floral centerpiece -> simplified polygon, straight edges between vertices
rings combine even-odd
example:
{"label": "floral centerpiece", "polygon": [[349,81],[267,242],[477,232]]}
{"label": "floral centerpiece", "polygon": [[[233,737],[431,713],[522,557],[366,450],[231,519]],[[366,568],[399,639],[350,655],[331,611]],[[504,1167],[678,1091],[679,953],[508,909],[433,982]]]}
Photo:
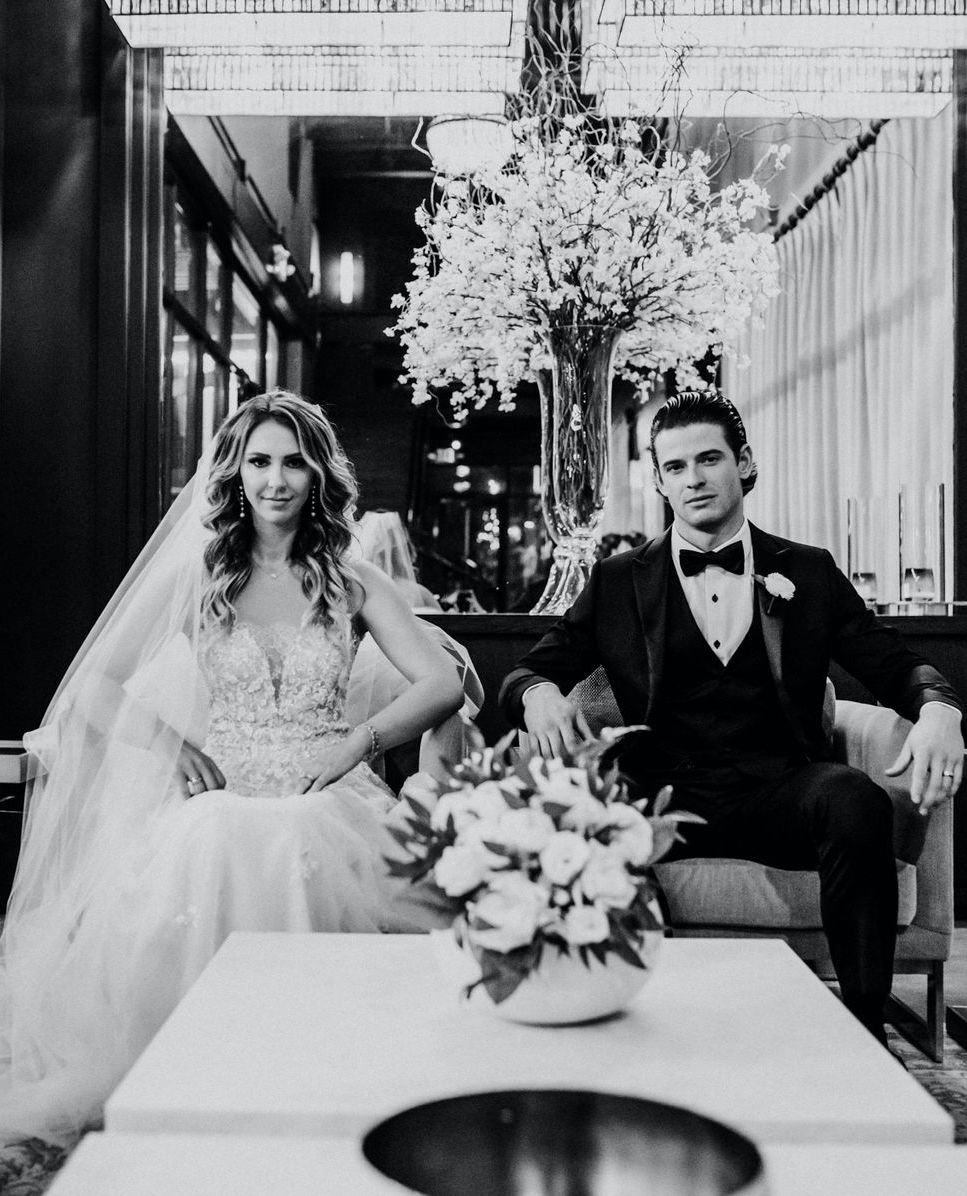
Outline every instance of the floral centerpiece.
{"label": "floral centerpiece", "polygon": [[649,953],[645,948],[663,929],[651,866],[669,850],[681,821],[701,821],[689,813],[669,813],[670,788],[663,789],[653,801],[631,799],[627,784],[614,767],[602,767],[602,757],[627,728],[583,745],[576,753],[549,760],[528,753],[515,760],[508,755],[509,736],[494,748],[478,748],[454,770],[447,785],[408,783],[402,795],[409,808],[404,823],[392,832],[405,851],[405,858],[388,860],[393,875],[430,883],[454,900],[459,910],[453,925],[454,942],[478,964],[475,980],[466,985],[467,996],[479,984],[497,1007],[509,1000],[528,979],[562,956],[577,961],[586,972],[615,959],[637,972],[635,988],[645,979]]}
{"label": "floral centerpiece", "polygon": [[459,417],[495,399],[499,409],[512,408],[518,383],[536,380],[542,391],[542,506],[560,570],[581,567],[554,602],[536,608],[557,613],[570,605],[594,556],[594,536],[607,493],[611,384],[613,373],[647,386],[657,373],[675,368],[679,386],[708,386],[698,366],[710,351],[730,353],[741,328],[778,293],[777,266],[771,234],[753,225],[770,202],[762,181],[782,163],[783,148],[768,152],[753,175],[719,187],[715,182],[722,163],[700,148],[687,151],[670,142],[664,130],[644,120],[603,118],[573,98],[557,107],[555,116],[527,113],[511,123],[513,150],[504,167],[482,169],[468,177],[441,176],[435,202],[418,210],[416,218],[427,240],[415,251],[413,278],[394,302],[400,313],[393,329],[404,347],[404,375],[417,405],[443,392]]}

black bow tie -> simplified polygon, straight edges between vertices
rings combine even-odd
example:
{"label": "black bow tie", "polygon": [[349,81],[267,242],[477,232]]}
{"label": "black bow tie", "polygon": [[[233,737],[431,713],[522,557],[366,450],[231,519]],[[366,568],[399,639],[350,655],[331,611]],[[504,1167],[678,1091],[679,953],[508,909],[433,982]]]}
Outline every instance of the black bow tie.
{"label": "black bow tie", "polygon": [[712,564],[737,575],[744,571],[744,549],[741,541],[737,541],[718,551],[706,552],[684,549],[680,550],[679,556],[682,573],[687,577],[698,575]]}

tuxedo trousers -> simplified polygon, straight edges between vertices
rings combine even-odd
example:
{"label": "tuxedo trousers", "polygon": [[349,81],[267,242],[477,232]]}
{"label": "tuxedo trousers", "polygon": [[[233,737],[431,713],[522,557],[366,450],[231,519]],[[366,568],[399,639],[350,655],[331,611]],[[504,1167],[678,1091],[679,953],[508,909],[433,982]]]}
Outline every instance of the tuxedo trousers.
{"label": "tuxedo trousers", "polygon": [[706,819],[705,825],[682,825],[683,843],[676,843],[666,860],[705,857],[745,859],[781,869],[818,871],[820,883],[821,917],[845,1005],[882,1041],[884,1006],[892,986],[898,904],[897,877],[892,835],[893,809],[889,796],[862,771],[838,763],[815,762],[785,766],[765,777],[746,776],[729,769],[678,767],[636,777],[649,788],[671,783],[673,787],[672,809],[688,809]]}

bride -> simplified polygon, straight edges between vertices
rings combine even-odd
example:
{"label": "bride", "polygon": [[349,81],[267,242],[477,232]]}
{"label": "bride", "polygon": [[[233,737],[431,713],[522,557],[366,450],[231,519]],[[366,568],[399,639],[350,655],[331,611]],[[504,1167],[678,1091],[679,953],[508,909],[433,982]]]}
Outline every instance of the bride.
{"label": "bride", "polygon": [[[234,930],[366,931],[427,929],[441,916],[387,876],[385,819],[396,799],[369,766],[380,753],[447,719],[465,699],[453,659],[424,629],[383,573],[349,554],[356,489],[351,468],[322,411],[290,393],[276,390],[245,403],[218,431],[209,461],[179,498],[81,649],[39,729],[25,739],[37,772],[30,784],[22,851],[0,946],[0,1139],[34,1136],[65,1144],[99,1117],[104,1100],[229,933]],[[387,707],[358,726],[347,723],[344,708],[354,652],[366,631],[409,683]]]}

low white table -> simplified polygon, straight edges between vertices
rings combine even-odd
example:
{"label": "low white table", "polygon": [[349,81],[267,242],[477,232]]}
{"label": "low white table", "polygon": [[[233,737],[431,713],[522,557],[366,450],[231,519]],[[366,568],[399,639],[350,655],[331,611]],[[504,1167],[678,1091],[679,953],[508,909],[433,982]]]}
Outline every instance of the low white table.
{"label": "low white table", "polygon": [[525,1026],[462,1008],[439,974],[426,936],[240,934],[232,935],[106,1104],[108,1131],[354,1136],[394,1110],[441,1097],[502,1088],[589,1088],[680,1104],[737,1126],[758,1142],[951,1143],[954,1129],[950,1117],[856,1022],[785,944],[777,940],[667,939],[657,971],[625,1015],[591,1025],[552,1028]]}
{"label": "low white table", "polygon": [[[281,1143],[278,1137],[180,1134],[107,1134],[88,1134],[48,1191],[48,1196],[226,1196],[267,1196],[401,1196],[406,1190],[373,1169],[362,1156],[357,1140],[290,1138]],[[772,1146],[763,1149],[771,1196],[909,1196],[912,1192],[935,1196],[963,1196],[967,1190],[967,1148],[950,1146],[920,1147]]]}

